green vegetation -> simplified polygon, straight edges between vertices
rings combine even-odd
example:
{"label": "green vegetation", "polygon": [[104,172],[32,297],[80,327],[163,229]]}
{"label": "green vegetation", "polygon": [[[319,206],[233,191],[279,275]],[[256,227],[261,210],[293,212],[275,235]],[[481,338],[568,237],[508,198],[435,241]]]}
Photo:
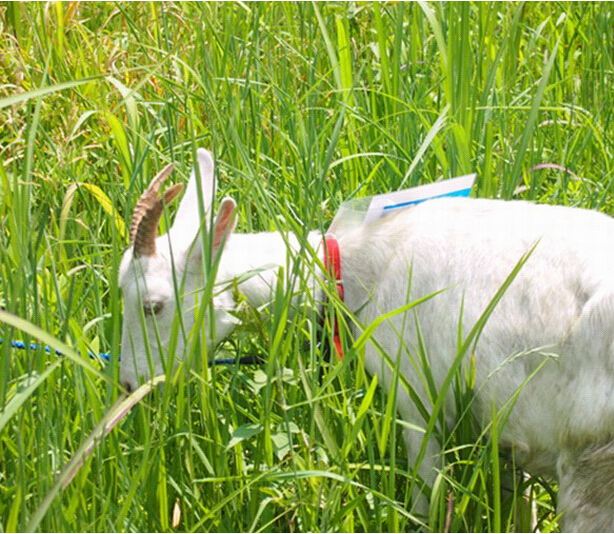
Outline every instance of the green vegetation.
{"label": "green vegetation", "polygon": [[[0,316],[1,338],[64,344],[75,349],[62,359],[41,350],[17,351],[0,344],[0,532],[37,528],[44,531],[412,531],[412,472],[401,439],[403,424],[395,419],[394,401],[362,369],[358,347],[343,361],[323,362],[320,347],[307,345],[314,328],[307,311],[287,320],[288,299],[278,298],[270,322],[255,320],[223,351],[262,354],[268,361],[262,368],[183,368],[172,381],[149,395],[102,441],[66,489],[54,494],[57,476],[119,397],[116,362],[106,365],[87,360],[87,351],[119,353],[122,306],[116,278],[132,207],[151,177],[168,161],[178,162],[175,180],[186,180],[196,146],[213,148],[218,162],[218,191],[238,199],[240,231],[326,229],[341,200],[397,189],[475,171],[479,176],[476,195],[575,205],[612,212],[614,97],[613,9],[607,4],[577,3],[20,3],[0,3],[0,306],[21,319]],[[499,495],[498,433],[505,414],[495,414],[489,435],[475,435],[470,419],[451,429],[438,428],[448,452],[432,495],[432,513],[421,528],[436,531],[509,531],[520,492]],[[530,479],[541,531],[557,529],[552,488]],[[462,413],[472,400],[457,375],[452,384]]]}

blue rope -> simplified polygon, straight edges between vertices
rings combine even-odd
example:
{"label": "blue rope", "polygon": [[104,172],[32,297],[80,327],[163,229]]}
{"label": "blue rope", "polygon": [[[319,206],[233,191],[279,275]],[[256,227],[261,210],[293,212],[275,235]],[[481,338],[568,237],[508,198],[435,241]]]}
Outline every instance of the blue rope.
{"label": "blue rope", "polygon": [[[216,359],[209,362],[209,366],[218,365],[233,365],[237,364],[244,365],[255,365],[263,363],[263,360],[257,356],[243,356],[245,357],[233,358],[226,358]],[[31,350],[35,350],[43,348],[46,353],[53,353],[59,356],[63,356],[63,354],[60,350],[52,348],[48,346],[43,346],[33,343],[27,345],[23,342],[19,341],[11,341],[10,345],[12,348],[25,350],[27,347]],[[88,352],[88,356],[92,359],[102,359],[109,362],[113,357],[107,353],[96,353]],[[0,344],[2,344],[4,340],[0,337]],[[121,356],[119,356],[117,360],[121,360]]]}

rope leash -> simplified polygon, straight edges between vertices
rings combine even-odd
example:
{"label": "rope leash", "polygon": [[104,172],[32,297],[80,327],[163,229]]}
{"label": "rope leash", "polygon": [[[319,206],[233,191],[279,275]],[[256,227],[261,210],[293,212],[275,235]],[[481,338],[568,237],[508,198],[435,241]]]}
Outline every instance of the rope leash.
{"label": "rope leash", "polygon": [[[244,357],[232,358],[222,358],[209,361],[209,366],[226,365],[255,365],[262,364],[263,360],[257,356],[242,356]],[[17,349],[24,350],[28,348],[31,350],[44,349],[45,352],[50,354],[53,353],[58,356],[63,356],[63,353],[59,350],[33,343],[27,344],[20,341],[10,341],[10,347]],[[101,359],[108,362],[112,360],[113,356],[107,353],[96,353],[88,352],[88,356],[92,359],[97,360]],[[0,337],[0,345],[5,341]],[[117,360],[121,360],[121,356],[119,356]]]}

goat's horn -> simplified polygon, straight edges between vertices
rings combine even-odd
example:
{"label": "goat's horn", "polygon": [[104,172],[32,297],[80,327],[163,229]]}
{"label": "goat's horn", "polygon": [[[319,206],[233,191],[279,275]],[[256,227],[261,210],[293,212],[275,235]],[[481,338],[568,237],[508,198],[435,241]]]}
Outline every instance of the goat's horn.
{"label": "goat's horn", "polygon": [[134,244],[136,233],[139,226],[147,210],[150,209],[158,198],[157,194],[163,182],[170,174],[174,168],[173,164],[169,164],[152,180],[148,187],[143,193],[139,199],[133,212],[130,230],[130,242]]}
{"label": "goat's horn", "polygon": [[134,257],[145,256],[150,256],[155,254],[155,241],[157,234],[157,227],[163,210],[164,204],[169,202],[179,194],[183,187],[183,184],[177,184],[166,191],[163,198],[158,197],[159,189],[164,181],[173,170],[173,165],[169,164],[152,180],[147,190],[143,193],[138,202],[133,213],[132,221],[130,231],[130,240],[134,247],[133,254]]}

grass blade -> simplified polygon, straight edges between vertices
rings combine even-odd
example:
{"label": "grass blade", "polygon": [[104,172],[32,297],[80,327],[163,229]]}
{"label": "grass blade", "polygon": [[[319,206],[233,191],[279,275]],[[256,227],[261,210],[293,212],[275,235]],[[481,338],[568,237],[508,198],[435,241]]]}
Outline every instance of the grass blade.
{"label": "grass blade", "polygon": [[60,473],[53,487],[47,494],[32,516],[26,529],[29,533],[36,531],[53,501],[60,491],[68,486],[86,460],[94,450],[116,425],[128,414],[131,409],[159,384],[165,381],[165,376],[161,375],[141,386],[126,398],[120,397],[114,406],[110,408],[105,416],[82,444]]}

